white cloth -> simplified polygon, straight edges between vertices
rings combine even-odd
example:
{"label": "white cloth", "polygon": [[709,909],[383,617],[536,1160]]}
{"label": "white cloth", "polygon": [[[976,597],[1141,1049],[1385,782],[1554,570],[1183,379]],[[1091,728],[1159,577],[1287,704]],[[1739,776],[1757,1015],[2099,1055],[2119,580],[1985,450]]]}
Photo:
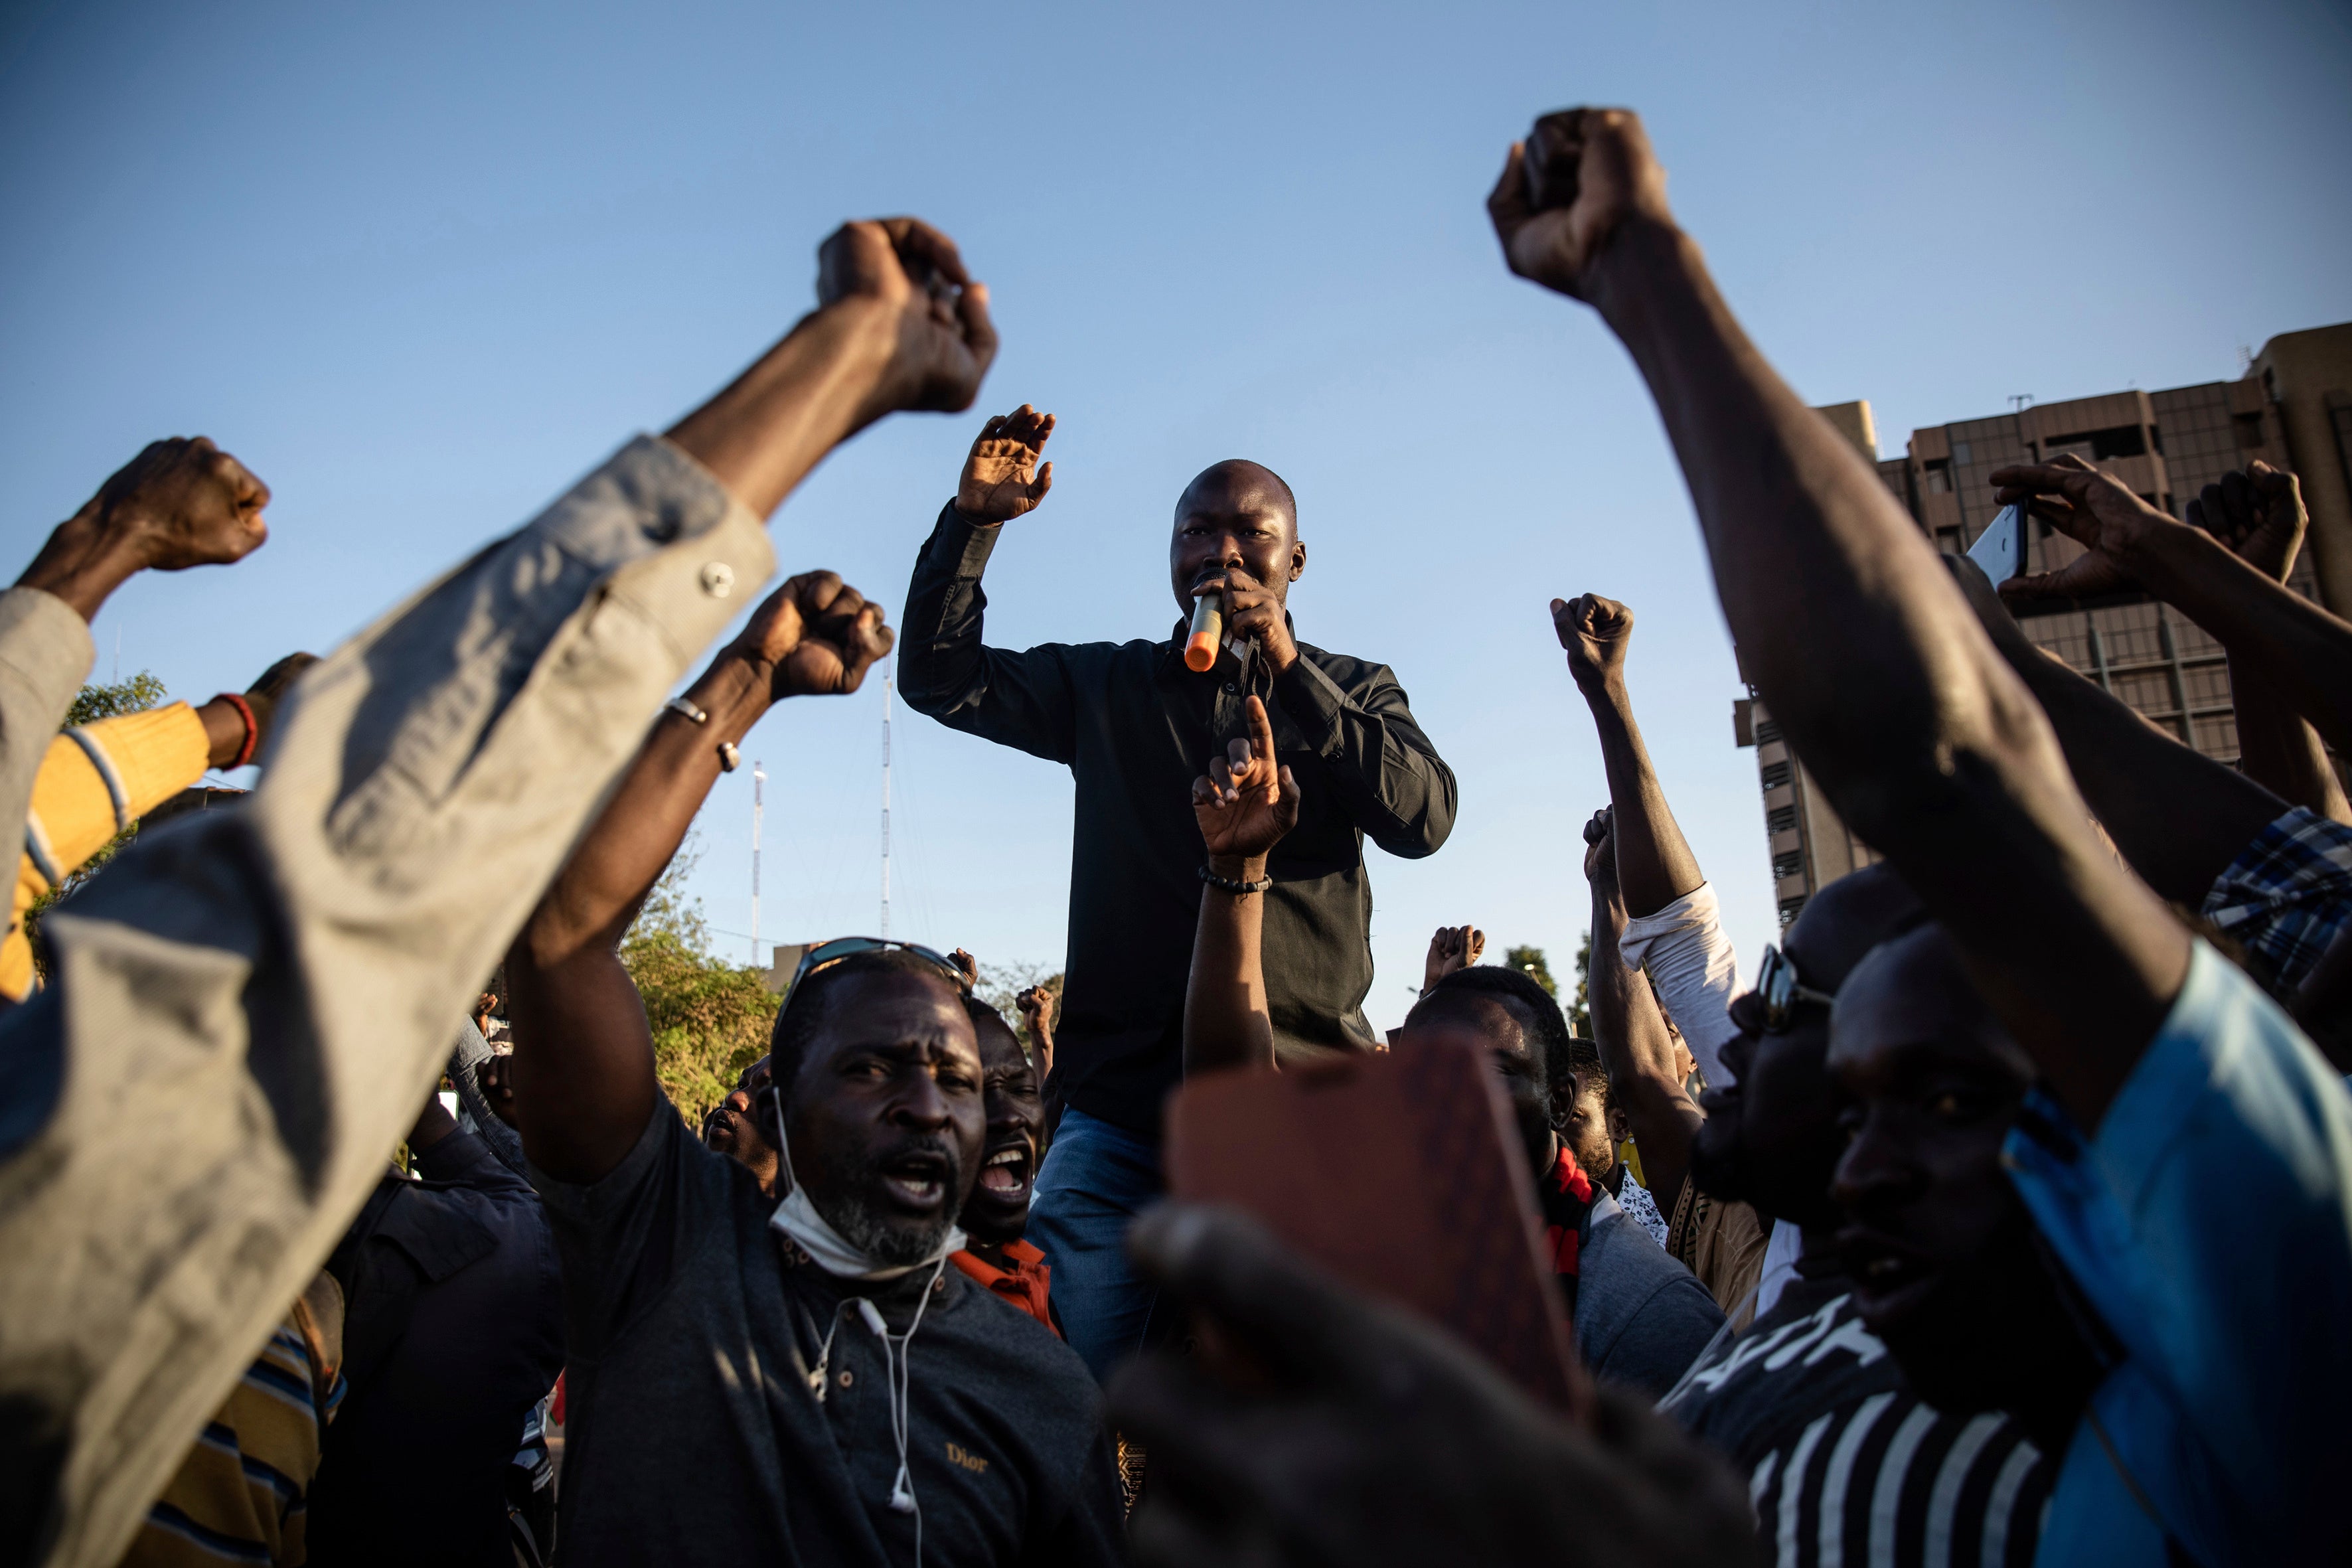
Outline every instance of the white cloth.
{"label": "white cloth", "polygon": [[1617,1200],[1626,1215],[1651,1235],[1662,1248],[1666,1245],[1670,1232],[1669,1223],[1660,1212],[1653,1196],[1633,1175],[1629,1168],[1622,1176]]}
{"label": "white cloth", "polygon": [[1645,971],[1657,1001],[1675,1024],[1709,1086],[1728,1085],[1735,1078],[1723,1065],[1720,1049],[1738,1032],[1727,1016],[1727,1005],[1741,991],[1733,946],[1721,928],[1718,902],[1710,884],[1706,883],[1648,916],[1629,920],[1619,943],[1621,958],[1628,967]]}
{"label": "white cloth", "polygon": [[929,1268],[966,1246],[966,1232],[951,1225],[937,1247],[921,1259],[908,1265],[881,1265],[845,1238],[817,1211],[803,1187],[796,1183],[772,1213],[769,1226],[801,1247],[818,1266],[835,1277],[878,1281],[897,1279],[920,1268]]}
{"label": "white cloth", "polygon": [[1780,1294],[1796,1276],[1796,1266],[1803,1249],[1801,1227],[1787,1221],[1775,1221],[1769,1240],[1756,1291],[1756,1302],[1749,1321],[1761,1318],[1776,1303]]}

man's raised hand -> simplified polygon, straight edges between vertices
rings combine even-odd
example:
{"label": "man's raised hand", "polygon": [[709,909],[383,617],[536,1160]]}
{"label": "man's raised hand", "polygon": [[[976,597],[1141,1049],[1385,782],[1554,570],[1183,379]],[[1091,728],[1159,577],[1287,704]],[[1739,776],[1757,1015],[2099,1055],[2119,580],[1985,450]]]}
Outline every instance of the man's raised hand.
{"label": "man's raised hand", "polygon": [[1055,426],[1055,417],[1024,404],[1010,414],[989,418],[974,441],[961,477],[955,504],[959,512],[975,522],[997,524],[1023,515],[1037,507],[1051,489],[1053,464],[1038,462],[1044,447]]}
{"label": "man's raised hand", "polygon": [[1270,719],[1261,700],[1254,695],[1247,700],[1251,738],[1231,742],[1226,754],[1211,760],[1209,773],[1194,780],[1192,802],[1211,862],[1228,859],[1261,863],[1267,854],[1297,824],[1301,794],[1288,768],[1276,763]]}
{"label": "man's raised hand", "polygon": [[871,665],[888,653],[895,640],[880,605],[869,602],[830,570],[793,576],[761,605],[736,641],[736,648],[768,678],[773,700],[802,695],[836,695],[856,691]]}
{"label": "man's raised hand", "polygon": [[263,512],[271,499],[268,488],[236,459],[202,437],[153,441],[108,479],[72,518],[58,527],[18,582],[54,594],[89,619],[115,587],[139,570],[179,571],[198,565],[233,563],[260,546],[268,536]]}
{"label": "man's raised hand", "polygon": [[2257,459],[2244,473],[2230,472],[2187,503],[2187,521],[2209,532],[2242,559],[2283,584],[2288,578],[2309,522],[2295,476]]}
{"label": "man's raised hand", "polygon": [[1609,682],[1622,679],[1634,618],[1630,609],[1620,603],[1588,592],[1571,600],[1552,600],[1551,614],[1556,634],[1567,654],[1570,674],[1580,690],[1590,693],[1603,689]]}
{"label": "man's raised hand", "polygon": [[1224,594],[1226,636],[1255,641],[1269,670],[1279,676],[1299,658],[1281,598],[1240,566],[1226,566],[1223,574],[1204,585],[1208,592],[1221,591]]}
{"label": "man's raised hand", "polygon": [[1568,110],[1542,117],[1534,132],[1543,177],[1541,193],[1531,188],[1528,142],[1513,142],[1502,174],[1487,201],[1489,213],[1511,272],[1570,297],[1591,300],[1591,268],[1619,231],[1630,223],[1645,220],[1671,227],[1674,220],[1665,196],[1665,174],[1651,148],[1638,116],[1623,109]]}
{"label": "man's raised hand", "polygon": [[1616,848],[1613,828],[1613,805],[1595,811],[1582,831],[1586,848],[1583,864],[1588,881],[1602,887],[1614,898],[1616,886]]}
{"label": "man's raised hand", "polygon": [[2153,530],[2183,526],[2171,517],[2144,501],[2121,483],[2070,452],[2047,464],[2013,466],[1995,471],[1990,477],[1999,504],[2021,503],[2084,547],[2086,553],[2054,571],[2013,578],[1999,586],[2002,596],[2011,598],[2088,597],[2141,586],[2130,560]]}
{"label": "man's raised hand", "polygon": [[1460,927],[1439,927],[1433,933],[1424,963],[1424,983],[1422,989],[1423,995],[1448,973],[1477,964],[1482,957],[1486,934],[1473,925]]}
{"label": "man's raised hand", "polygon": [[989,316],[987,287],[970,279],[953,240],[917,218],[894,217],[845,223],[819,247],[818,299],[822,309],[867,301],[886,311],[893,345],[877,414],[891,410],[957,412],[970,406],[998,348],[998,337]]}

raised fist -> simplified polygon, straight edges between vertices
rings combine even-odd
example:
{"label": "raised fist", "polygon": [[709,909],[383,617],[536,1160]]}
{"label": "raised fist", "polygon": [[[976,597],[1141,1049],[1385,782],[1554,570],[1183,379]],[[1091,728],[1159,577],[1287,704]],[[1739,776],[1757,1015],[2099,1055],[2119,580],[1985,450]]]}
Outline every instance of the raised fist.
{"label": "raised fist", "polygon": [[846,694],[856,690],[872,664],[887,654],[895,642],[881,608],[827,570],[792,577],[759,606],[734,645],[738,651],[768,673],[774,700],[794,696]]}
{"label": "raised fist", "polygon": [[1024,514],[1040,504],[1052,485],[1052,463],[1038,464],[1042,449],[1055,426],[1055,417],[1024,404],[1009,415],[990,417],[975,440],[961,475],[955,505],[961,514],[976,522],[999,523]]}
{"label": "raised fist", "polygon": [[[1546,115],[1537,122],[1529,142],[1512,144],[1502,176],[1488,199],[1488,210],[1511,272],[1579,300],[1591,298],[1591,268],[1620,229],[1633,220],[1673,224],[1665,195],[1665,179],[1636,114],[1619,109],[1574,109]],[[1540,181],[1530,177],[1531,167],[1540,169]]]}
{"label": "raised fist", "polygon": [[893,329],[893,349],[883,397],[884,409],[955,412],[969,407],[998,348],[998,338],[989,316],[987,286],[969,279],[955,244],[943,234],[915,218],[897,217],[845,223],[819,247],[818,299],[828,309],[866,300],[887,311]]}
{"label": "raised fist", "polygon": [[1551,601],[1552,619],[1559,640],[1566,651],[1571,675],[1581,691],[1598,691],[1609,682],[1622,678],[1633,623],[1633,612],[1623,604],[1591,594],[1583,594],[1570,601]]}
{"label": "raised fist", "polygon": [[2243,473],[2232,472],[2202,489],[2200,497],[2187,502],[2187,521],[2210,533],[2242,560],[2283,584],[2287,579],[2308,526],[2296,477],[2256,459]]}

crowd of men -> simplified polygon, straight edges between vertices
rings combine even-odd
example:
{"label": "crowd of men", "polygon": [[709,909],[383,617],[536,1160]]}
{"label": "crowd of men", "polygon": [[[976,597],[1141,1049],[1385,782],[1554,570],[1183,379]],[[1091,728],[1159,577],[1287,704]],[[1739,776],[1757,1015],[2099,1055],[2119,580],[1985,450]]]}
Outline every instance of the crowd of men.
{"label": "crowd of men", "polygon": [[[1998,493],[2078,547],[2056,571],[2000,584],[1929,544],[1853,450],[1785,386],[1717,294],[1634,116],[1593,109],[1545,116],[1487,200],[1510,271],[1599,311],[1645,378],[1685,474],[1741,662],[1798,759],[1881,862],[1824,887],[1745,976],[1634,720],[1632,609],[1589,592],[1549,605],[1610,786],[1581,837],[1591,907],[1590,1039],[1472,927],[1441,928],[1403,1026],[1370,1041],[1364,842],[1430,855],[1454,828],[1456,788],[1387,667],[1298,642],[1286,595],[1307,564],[1290,487],[1256,463],[1217,463],[1178,499],[1170,573],[1180,615],[1213,597],[1224,626],[1191,664],[1186,630],[1122,644],[985,647],[981,575],[1006,525],[1045,499],[1053,417],[1026,405],[987,423],[914,568],[901,673],[920,711],[1073,770],[1078,783],[1067,993],[1022,996],[1023,1031],[976,997],[967,955],[854,936],[807,952],[761,1057],[715,1108],[671,1105],[620,942],[747,733],[779,700],[853,691],[898,640],[880,606],[827,571],[791,577],[690,681],[689,668],[774,567],[763,521],[830,448],[892,412],[969,408],[998,346],[986,293],[946,236],[911,218],[848,223],[821,247],[816,308],[706,405],[611,460],[325,658],[282,660],[248,691],[65,729],[100,604],[134,572],[232,563],[265,542],[266,485],[206,439],[152,444],[58,529],[0,604],[0,816],[27,824],[0,1012],[0,1563],[2311,1563],[2352,1556],[2352,1514],[2325,1487],[2352,1469],[2352,986],[2351,626],[2283,586],[2307,526],[2294,477],[2256,463],[2170,516],[2074,458],[1994,474]],[[1165,1199],[1159,1117],[1178,1084],[1372,1051],[1467,1053],[1497,1075],[1543,1257],[1592,1396],[1563,1414],[1436,1325],[1325,1273],[1241,1213]],[[2212,763],[2032,644],[2005,601],[2126,593],[2168,602],[2228,647],[2244,762]],[[235,805],[166,816],[205,769],[260,763],[261,784]],[[146,830],[27,930],[27,911],[142,817]]]}

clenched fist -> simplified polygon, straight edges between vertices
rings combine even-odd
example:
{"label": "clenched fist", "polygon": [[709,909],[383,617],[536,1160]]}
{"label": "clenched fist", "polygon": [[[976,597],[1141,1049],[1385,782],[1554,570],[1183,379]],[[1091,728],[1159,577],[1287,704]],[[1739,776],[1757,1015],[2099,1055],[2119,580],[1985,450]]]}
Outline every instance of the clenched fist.
{"label": "clenched fist", "polygon": [[[1488,210],[1511,272],[1580,300],[1591,299],[1591,269],[1622,227],[1643,220],[1671,226],[1674,220],[1665,197],[1665,177],[1636,114],[1619,109],[1573,109],[1547,115],[1538,121],[1530,142],[1512,144],[1502,176],[1488,198]],[[1539,147],[1540,191],[1530,175],[1529,146]]]}
{"label": "clenched fist", "polygon": [[1589,593],[1568,601],[1554,599],[1550,605],[1555,632],[1567,655],[1572,679],[1587,694],[1605,689],[1610,682],[1622,680],[1634,616],[1624,604]]}
{"label": "clenched fist", "polygon": [[767,676],[772,700],[801,695],[835,695],[856,692],[872,664],[888,653],[895,640],[880,605],[871,603],[830,570],[793,576],[761,605],[734,644],[735,650]]}

